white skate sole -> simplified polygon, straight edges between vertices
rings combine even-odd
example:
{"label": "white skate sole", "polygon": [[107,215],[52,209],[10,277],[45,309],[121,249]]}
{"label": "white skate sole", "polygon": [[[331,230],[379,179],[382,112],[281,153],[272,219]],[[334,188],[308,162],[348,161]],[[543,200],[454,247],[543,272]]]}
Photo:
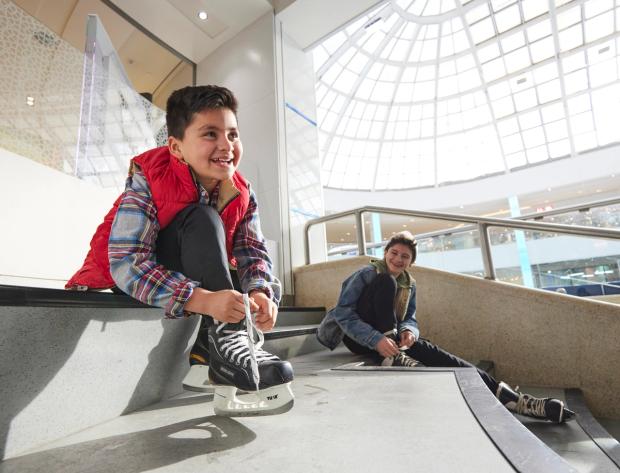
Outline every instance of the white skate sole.
{"label": "white skate sole", "polygon": [[284,413],[288,411],[293,407],[294,401],[294,396],[289,382],[258,391],[250,392],[242,396],[242,400],[236,396],[238,390],[235,386],[221,385],[214,385],[215,389],[214,400],[214,410],[216,415],[229,417],[246,416],[274,415]]}
{"label": "white skate sole", "polygon": [[208,376],[209,369],[207,365],[194,364],[190,366],[190,370],[182,381],[183,388],[189,391],[202,392],[213,392],[214,388],[213,384],[210,383]]}

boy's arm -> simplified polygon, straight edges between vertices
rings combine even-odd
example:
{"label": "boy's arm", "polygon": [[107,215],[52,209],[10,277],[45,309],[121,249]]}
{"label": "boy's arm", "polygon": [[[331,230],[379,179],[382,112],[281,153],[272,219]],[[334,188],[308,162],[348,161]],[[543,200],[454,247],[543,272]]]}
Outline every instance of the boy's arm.
{"label": "boy's arm", "polygon": [[257,290],[263,292],[276,303],[281,299],[281,289],[272,273],[272,262],[268,254],[261,228],[257,202],[254,192],[250,188],[250,195],[248,208],[235,233],[233,244],[233,255],[237,262],[237,268],[242,290],[247,293]]}
{"label": "boy's arm", "polygon": [[198,283],[177,272],[167,270],[155,261],[155,244],[160,227],[157,218],[156,211],[147,182],[138,169],[128,180],[116,215],[112,225],[108,248],[111,275],[118,287],[131,296],[147,304],[164,308],[167,318],[184,317],[184,306]]}

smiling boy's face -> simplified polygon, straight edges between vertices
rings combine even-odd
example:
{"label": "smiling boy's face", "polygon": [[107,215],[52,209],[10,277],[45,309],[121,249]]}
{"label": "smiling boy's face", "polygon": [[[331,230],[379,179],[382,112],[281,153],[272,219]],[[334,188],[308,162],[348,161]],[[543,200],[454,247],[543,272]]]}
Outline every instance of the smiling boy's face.
{"label": "smiling boy's face", "polygon": [[413,255],[411,250],[408,246],[398,243],[390,247],[388,251],[384,255],[388,271],[392,276],[397,277],[405,271],[412,263]]}
{"label": "smiling boy's face", "polygon": [[243,150],[235,114],[229,108],[219,108],[217,109],[208,109],[194,114],[191,122],[185,130],[183,138],[169,137],[168,144],[170,152],[179,159],[187,163],[192,169],[200,182],[210,193],[219,181],[231,178],[238,166],[241,159]]}

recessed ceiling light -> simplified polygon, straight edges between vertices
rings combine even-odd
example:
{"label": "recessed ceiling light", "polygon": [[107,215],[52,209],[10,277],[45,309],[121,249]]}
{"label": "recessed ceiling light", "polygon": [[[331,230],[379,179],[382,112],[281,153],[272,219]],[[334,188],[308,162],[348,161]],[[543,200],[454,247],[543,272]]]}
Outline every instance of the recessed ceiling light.
{"label": "recessed ceiling light", "polygon": [[207,12],[203,11],[200,11],[198,14],[198,18],[201,20],[206,21],[208,19],[208,15]]}
{"label": "recessed ceiling light", "polygon": [[26,100],[26,104],[29,106],[34,106],[35,102],[35,101],[34,97],[30,96],[27,96]]}

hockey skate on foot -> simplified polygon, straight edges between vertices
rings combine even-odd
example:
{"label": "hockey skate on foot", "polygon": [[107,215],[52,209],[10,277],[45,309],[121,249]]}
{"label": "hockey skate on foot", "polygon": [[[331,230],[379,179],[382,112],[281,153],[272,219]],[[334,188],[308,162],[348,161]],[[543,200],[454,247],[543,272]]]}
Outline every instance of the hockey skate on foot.
{"label": "hockey skate on foot", "polygon": [[500,382],[497,391],[496,396],[501,403],[509,410],[515,413],[535,418],[547,420],[559,423],[571,420],[575,417],[575,413],[571,410],[565,407],[564,402],[560,400],[552,398],[539,398],[514,390],[504,382]]}
{"label": "hockey skate on foot", "polygon": [[[289,383],[293,380],[293,371],[289,362],[283,361],[262,349],[264,338],[262,332],[256,328],[250,313],[248,296],[244,294],[246,313],[245,321],[235,324],[222,324],[209,328],[209,348],[210,356],[209,379],[215,387],[215,402],[216,414],[228,416],[278,414],[292,409],[294,399]],[[235,395],[238,389],[249,392],[248,399],[240,399]]]}
{"label": "hockey skate on foot", "polygon": [[409,356],[402,351],[398,355],[387,357],[382,360],[381,366],[406,367],[414,367],[418,366],[418,362],[414,359]]}

